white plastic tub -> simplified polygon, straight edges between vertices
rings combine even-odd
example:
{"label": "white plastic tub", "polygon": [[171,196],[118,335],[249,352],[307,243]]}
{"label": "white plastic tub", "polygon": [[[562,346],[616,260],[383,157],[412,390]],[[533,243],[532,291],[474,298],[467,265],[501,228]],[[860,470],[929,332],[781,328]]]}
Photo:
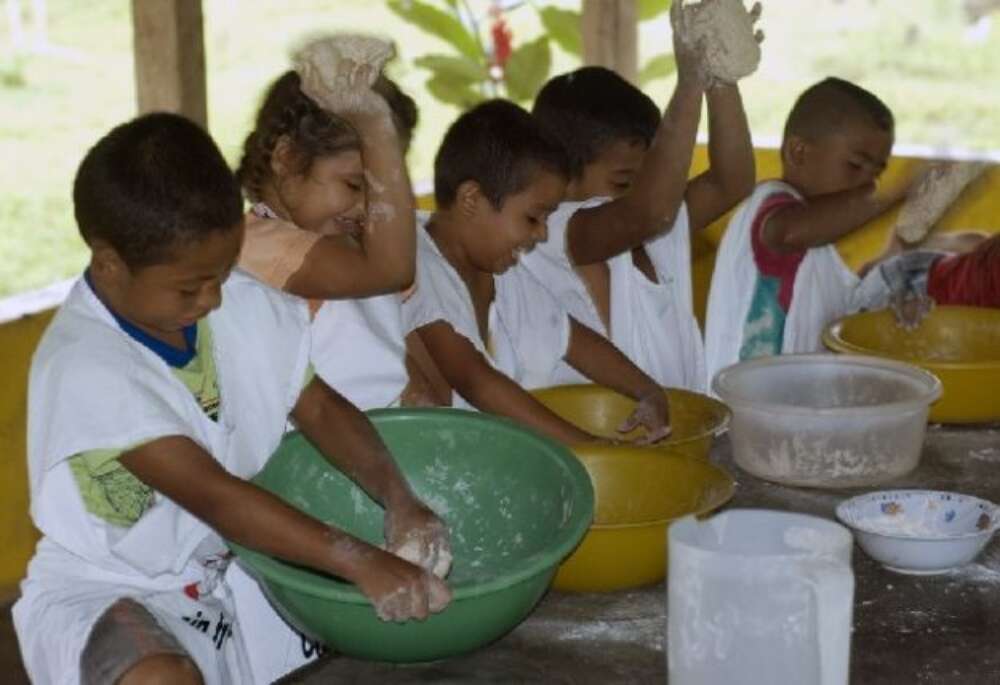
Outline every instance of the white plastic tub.
{"label": "white plastic tub", "polygon": [[758,477],[785,484],[814,487],[854,487],[880,484],[913,470],[919,461],[930,406],[941,395],[941,384],[933,374],[904,363],[872,357],[811,354],[768,357],[743,362],[719,371],[714,380],[712,389],[730,408],[733,414],[730,431],[735,460],[740,467]]}

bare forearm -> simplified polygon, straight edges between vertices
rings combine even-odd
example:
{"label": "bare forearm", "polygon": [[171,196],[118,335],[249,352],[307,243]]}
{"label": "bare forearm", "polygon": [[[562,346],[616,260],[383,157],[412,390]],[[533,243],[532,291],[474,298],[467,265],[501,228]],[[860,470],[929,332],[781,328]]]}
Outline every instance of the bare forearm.
{"label": "bare forearm", "polygon": [[234,478],[218,489],[211,498],[212,505],[203,507],[201,511],[192,511],[225,538],[252,549],[284,560],[328,573],[356,582],[361,572],[359,561],[364,555],[379,552],[368,544],[297,510],[270,493],[244,481]]}
{"label": "bare forearm", "polygon": [[639,246],[671,225],[684,198],[700,116],[703,90],[699,85],[682,82],[677,86],[656,134],[630,190],[620,198],[600,206],[580,211],[571,219],[568,238],[571,258],[578,265],[600,262]]}
{"label": "bare forearm", "polygon": [[475,381],[466,383],[456,389],[468,402],[481,411],[507,417],[536,430],[563,443],[572,445],[593,440],[593,436],[559,417],[508,377],[490,368],[489,373],[485,372]]}
{"label": "bare forearm", "polygon": [[611,342],[591,329],[571,319],[570,345],[565,359],[568,364],[595,382],[637,400],[659,388],[655,381],[640,369],[630,360]]}
{"label": "bare forearm", "polygon": [[780,210],[767,221],[764,230],[764,238],[769,247],[778,251],[794,252],[830,244],[851,233],[897,204],[902,199],[877,195],[871,187],[867,187],[811,198],[807,204]]}
{"label": "bare forearm", "polygon": [[363,246],[373,266],[393,279],[396,291],[407,287],[414,280],[416,243],[415,228],[415,204],[407,169],[391,118],[388,114],[353,122],[358,129],[362,142],[362,155],[366,171],[367,207],[367,221],[362,238]]}
{"label": "bare forearm", "polygon": [[332,528],[292,507],[271,493],[228,473],[198,445],[184,436],[165,437],[122,455],[121,463],[140,480],[164,495],[207,524],[225,538],[261,552],[352,580],[358,576],[357,558],[368,546],[343,532]]}
{"label": "bare forearm", "polygon": [[708,142],[709,170],[689,182],[686,195],[691,229],[698,230],[710,224],[752,192],[756,174],[754,154],[748,122],[738,88],[734,85],[720,85],[707,91],[709,137]]}
{"label": "bare forearm", "polygon": [[307,387],[292,413],[292,417],[301,431],[333,465],[364,489],[374,499],[387,507],[412,503],[412,492],[392,456],[369,420],[363,413],[317,377]]}

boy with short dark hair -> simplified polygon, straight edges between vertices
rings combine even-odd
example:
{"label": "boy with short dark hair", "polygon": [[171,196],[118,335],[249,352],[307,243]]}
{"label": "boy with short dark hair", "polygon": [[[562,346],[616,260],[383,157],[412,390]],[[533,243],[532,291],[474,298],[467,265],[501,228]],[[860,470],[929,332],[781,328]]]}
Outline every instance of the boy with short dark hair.
{"label": "boy with short dark hair", "polygon": [[[703,46],[690,49],[681,36],[682,3],[676,1],[671,10],[678,75],[676,88],[662,116],[650,98],[615,73],[599,67],[586,67],[551,79],[538,94],[532,114],[565,145],[572,163],[567,199],[549,219],[549,238],[522,262],[580,322],[604,334],[636,364],[662,385],[704,390],[705,382],[704,349],[692,302],[690,233],[710,224],[749,193],[754,181],[754,160],[748,127],[737,85],[715,81],[705,70]],[[704,97],[708,101],[710,169],[687,181]],[[562,382],[580,382],[579,375],[563,366],[556,377]]]}
{"label": "boy with short dark hair", "polygon": [[706,346],[709,380],[722,368],[741,360],[769,354],[820,351],[822,328],[847,312],[849,299],[859,280],[844,263],[833,243],[892,208],[904,199],[911,183],[909,179],[889,187],[876,187],[876,181],[888,162],[894,139],[894,121],[891,111],[873,93],[839,78],[828,78],[802,92],[788,117],[781,149],[783,179],[761,182],[731,221],[719,249],[710,294],[706,325]]}
{"label": "boy with short dark hair", "polygon": [[28,450],[32,520],[43,534],[13,613],[24,661],[33,681],[69,683],[216,683],[251,682],[247,653],[224,575],[230,556],[222,537],[275,556],[356,582],[385,619],[422,618],[448,604],[448,587],[422,569],[310,517],[246,481],[263,466],[283,436],[289,416],[329,459],[387,507],[388,546],[393,550],[414,535],[428,551],[447,549],[447,534],[440,520],[416,499],[367,419],[310,371],[307,305],[233,270],[244,237],[240,187],[210,137],[194,123],[173,114],[151,114],[116,127],[87,153],[76,176],[74,202],[80,230],[92,253],[90,263],[44,335],[33,360],[29,383]]}
{"label": "boy with short dark hair", "polygon": [[479,105],[461,116],[447,131],[435,161],[436,213],[418,219],[417,290],[403,306],[404,330],[417,332],[456,397],[475,408],[509,417],[570,445],[600,439],[566,421],[535,400],[525,389],[553,385],[553,372],[562,361],[589,378],[637,400],[640,404],[622,431],[645,425],[647,442],[658,440],[667,433],[668,412],[665,396],[659,386],[602,337],[573,319],[527,271],[512,268],[546,236],[546,220],[562,199],[569,170],[564,151],[526,111],[509,102],[496,100]]}

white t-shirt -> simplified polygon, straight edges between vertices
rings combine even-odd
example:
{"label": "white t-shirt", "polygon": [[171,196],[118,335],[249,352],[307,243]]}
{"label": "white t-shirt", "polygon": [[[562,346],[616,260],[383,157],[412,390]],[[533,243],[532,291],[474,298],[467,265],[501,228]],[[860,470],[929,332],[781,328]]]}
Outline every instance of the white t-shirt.
{"label": "white t-shirt", "polygon": [[[445,321],[460,335],[469,340],[496,368],[526,389],[530,389],[552,385],[554,371],[567,352],[569,341],[569,320],[566,310],[526,271],[514,269],[495,277],[495,298],[489,313],[489,341],[485,345],[479,333],[474,306],[466,285],[438,248],[424,228],[428,217],[422,213],[418,215],[417,290],[403,305],[403,326],[405,334],[438,321]],[[455,394],[453,406],[467,406]]]}
{"label": "white t-shirt", "polygon": [[[609,198],[593,198],[583,202],[564,202],[548,219],[548,239],[523,257],[519,266],[534,275],[579,322],[605,335],[634,363],[662,385],[701,391],[705,388],[704,351],[701,333],[693,313],[691,278],[690,230],[686,206],[682,205],[671,230],[646,242],[644,246],[656,272],[657,282],[650,281],[633,263],[630,250],[607,260],[610,280],[610,336],[603,325],[586,285],[576,272],[567,252],[567,233],[570,220],[577,211],[604,204]],[[572,383],[587,382],[580,375],[563,364],[555,375],[559,382]]]}
{"label": "white t-shirt", "polygon": [[[57,671],[60,678],[71,677],[78,667],[79,653],[94,622],[114,596],[157,597],[180,592],[192,583],[216,587],[224,545],[214,530],[158,492],[151,507],[129,528],[118,527],[87,512],[67,462],[71,456],[94,449],[124,448],[167,436],[186,436],[200,445],[229,472],[245,480],[260,470],[279,444],[308,366],[309,346],[308,309],[303,301],[283,294],[238,271],[223,286],[223,305],[209,315],[221,402],[217,422],[208,418],[191,393],[160,357],[124,332],[82,278],[77,282],[44,335],[33,358],[29,380],[28,463],[32,519],[43,535],[14,612],[16,627],[29,670],[40,680]],[[51,588],[75,588],[75,593],[55,595]],[[61,632],[68,623],[75,627],[72,635]],[[160,602],[161,607],[182,606],[178,602]]]}
{"label": "white t-shirt", "polygon": [[397,403],[408,382],[408,375],[405,363],[406,350],[402,327],[402,297],[396,293],[359,299],[325,301],[315,314],[312,325],[312,362],[319,376],[356,406],[364,410],[388,407]]}

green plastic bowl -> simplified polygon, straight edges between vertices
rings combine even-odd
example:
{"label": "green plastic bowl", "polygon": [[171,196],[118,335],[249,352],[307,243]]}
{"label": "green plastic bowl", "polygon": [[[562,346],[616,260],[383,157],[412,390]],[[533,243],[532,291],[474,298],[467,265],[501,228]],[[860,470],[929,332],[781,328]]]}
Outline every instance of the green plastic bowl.
{"label": "green plastic bowl", "polygon": [[[369,412],[369,416],[417,494],[448,523],[455,561],[448,580],[454,598],[446,610],[423,621],[397,624],[380,621],[366,598],[352,584],[231,544],[243,567],[257,579],[282,616],[304,633],[320,640],[339,652],[358,658],[397,662],[429,661],[465,653],[497,639],[523,620],[546,591],[560,562],[572,552],[591,524],[595,502],[589,476],[567,448],[504,419],[455,409],[388,409]],[[254,482],[301,510],[377,545],[382,543],[383,510],[322,457],[300,433],[289,434]]]}

